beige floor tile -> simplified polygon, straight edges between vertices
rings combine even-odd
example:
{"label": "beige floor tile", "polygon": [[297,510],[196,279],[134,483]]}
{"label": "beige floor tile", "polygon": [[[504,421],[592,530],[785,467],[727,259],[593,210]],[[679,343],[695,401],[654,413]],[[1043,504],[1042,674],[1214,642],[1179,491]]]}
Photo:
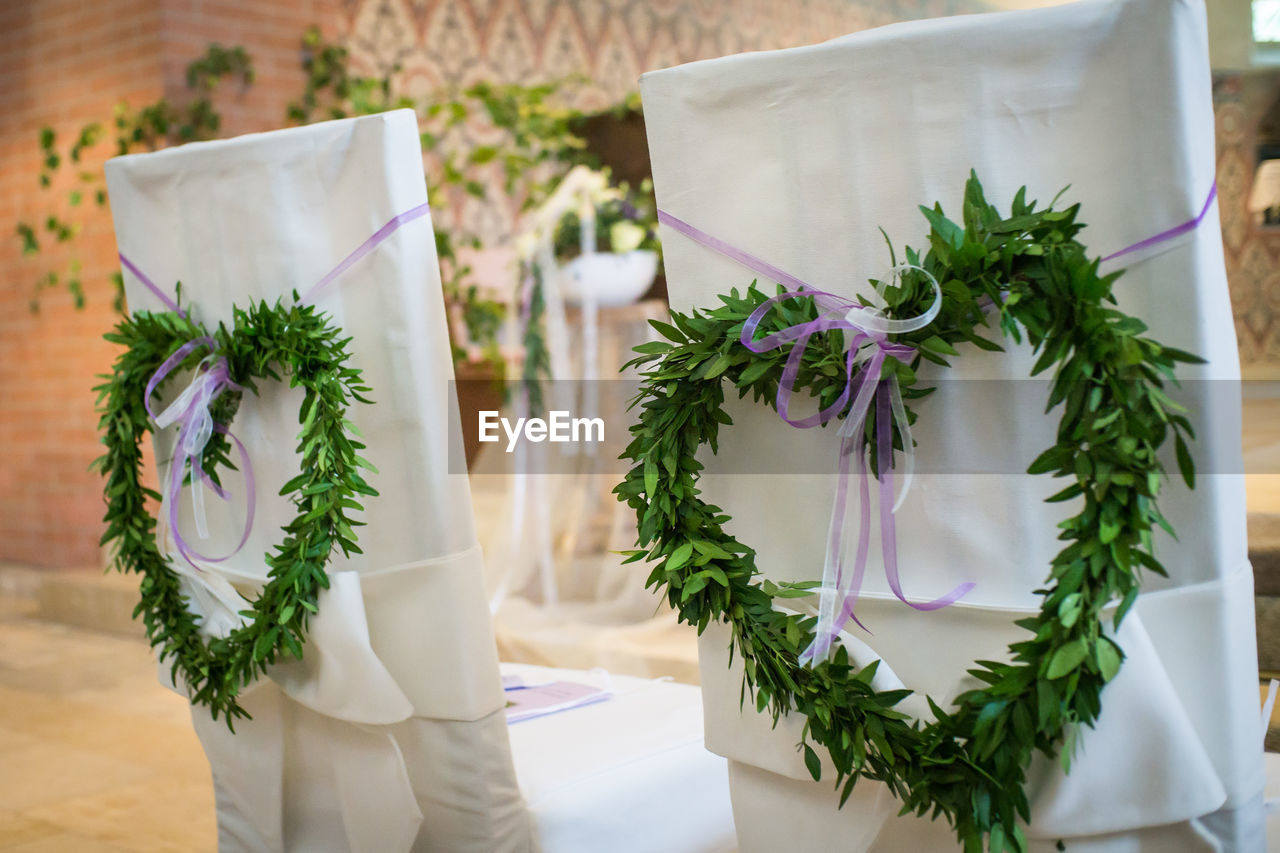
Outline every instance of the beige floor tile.
{"label": "beige floor tile", "polygon": [[0,619],[8,619],[33,616],[38,606],[37,602],[32,598],[4,595],[0,594]]}
{"label": "beige floor tile", "polygon": [[0,810],[0,850],[8,850],[10,846],[38,841],[61,832],[57,826],[37,819],[31,816],[7,810]]}
{"label": "beige floor tile", "polygon": [[[9,728],[0,719],[0,767],[4,766],[2,758],[7,752],[36,744],[38,739]],[[0,804],[1,809],[4,804]]]}
{"label": "beige floor tile", "polygon": [[145,642],[30,619],[30,609],[7,607],[0,609],[0,853],[198,853],[217,849],[214,804],[208,765],[190,723],[187,701],[159,684],[155,662]]}
{"label": "beige floor tile", "polygon": [[184,781],[207,781],[209,772],[201,747],[192,727],[185,701],[151,681],[149,689],[168,695],[164,700],[178,703],[178,713],[173,721],[159,720],[149,716],[130,714],[112,706],[88,701],[82,697],[70,699],[0,686],[0,722],[9,730],[40,743],[51,744],[140,767],[176,774]]}
{"label": "beige floor tile", "polygon": [[116,787],[138,783],[154,777],[154,771],[141,765],[104,756],[93,752],[65,747],[55,741],[41,741],[34,744],[8,751],[4,755],[4,773],[0,775],[0,806],[25,814],[33,808],[68,798],[106,791]]}
{"label": "beige floor tile", "polygon": [[136,853],[196,853],[217,850],[213,789],[207,784],[174,784],[169,778],[135,785],[127,785],[87,796],[70,798],[26,811],[29,818],[102,842],[107,842]]}
{"label": "beige floor tile", "polygon": [[154,667],[150,665],[144,678],[122,679],[108,687],[77,690],[71,696],[75,701],[96,707],[107,708],[127,718],[147,720],[149,725],[170,726],[190,731],[191,727],[189,704],[185,698],[161,686],[155,676]]}
{"label": "beige floor tile", "polygon": [[1,845],[0,850],[4,853],[134,853],[131,848],[117,846],[106,842],[67,832],[59,831],[51,835],[12,845]]}
{"label": "beige floor tile", "polygon": [[4,643],[0,645],[0,667],[19,670],[72,661],[84,661],[109,658],[128,648],[136,648],[137,644],[134,640],[84,630],[54,623],[23,619],[6,620],[2,628]]}

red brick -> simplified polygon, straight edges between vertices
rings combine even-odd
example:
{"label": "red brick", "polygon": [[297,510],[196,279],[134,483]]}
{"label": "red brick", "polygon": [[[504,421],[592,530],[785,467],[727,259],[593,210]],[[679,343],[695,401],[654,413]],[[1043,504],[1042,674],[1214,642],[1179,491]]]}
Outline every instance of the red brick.
{"label": "red brick", "polygon": [[74,170],[63,167],[50,193],[38,187],[40,127],[53,126],[64,145],[87,121],[102,121],[110,135],[113,106],[123,100],[136,107],[163,96],[179,102],[186,97],[185,68],[211,41],[244,46],[257,61],[257,82],[245,94],[230,86],[219,97],[226,134],[265,130],[282,125],[287,103],[301,91],[302,77],[297,61],[301,33],[311,24],[332,18],[337,0],[278,3],[237,0],[124,0],[91,4],[73,0],[31,0],[22,4],[0,3],[0,166],[0,429],[0,442],[7,449],[0,462],[0,559],[49,566],[78,566],[98,563],[102,500],[99,476],[86,468],[100,452],[92,388],[109,369],[116,352],[100,337],[115,321],[107,275],[118,267],[108,212],[83,204],[73,217],[85,225],[73,252],[81,259],[88,306],[74,311],[64,290],[44,292],[39,315],[27,309],[36,279],[48,268],[64,270],[71,253],[55,246],[34,259],[22,257],[13,228],[19,218],[39,225],[51,209],[67,215],[64,198],[78,168],[97,171],[114,147],[108,139]]}

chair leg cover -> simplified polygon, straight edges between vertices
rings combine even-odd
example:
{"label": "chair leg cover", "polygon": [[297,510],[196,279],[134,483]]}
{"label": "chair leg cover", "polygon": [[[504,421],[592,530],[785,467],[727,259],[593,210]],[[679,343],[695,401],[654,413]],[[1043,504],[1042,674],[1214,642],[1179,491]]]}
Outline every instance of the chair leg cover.
{"label": "chair leg cover", "polygon": [[[825,831],[839,798],[828,786],[816,786],[811,782],[787,778],[747,764],[730,761],[730,782],[735,822],[740,836],[739,853],[768,853],[781,849],[804,851],[827,849],[832,842]],[[959,849],[947,824],[911,816],[882,823],[885,810],[897,811],[892,797],[881,788],[880,793],[851,800],[840,814],[845,822],[839,849],[886,853]],[[1073,837],[1065,844],[1068,853],[1216,853],[1225,849],[1218,840],[1223,835],[1209,828],[1210,818],[1187,821],[1135,831]],[[1266,850],[1265,838],[1257,834],[1262,804],[1260,794],[1246,815],[1237,815],[1248,828],[1235,849],[1243,852]],[[1057,853],[1057,840],[1033,839],[1028,853]],[[797,819],[773,820],[782,810]]]}

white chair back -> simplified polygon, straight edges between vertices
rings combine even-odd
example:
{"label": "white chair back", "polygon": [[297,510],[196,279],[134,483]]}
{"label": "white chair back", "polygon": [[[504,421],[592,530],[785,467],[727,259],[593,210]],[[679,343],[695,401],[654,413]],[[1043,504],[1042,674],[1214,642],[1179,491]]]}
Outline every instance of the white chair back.
{"label": "white chair back", "polygon": [[[992,202],[1005,212],[1020,185],[1044,204],[1069,183],[1065,200],[1082,203],[1083,240],[1101,256],[1185,222],[1199,214],[1215,181],[1214,128],[1203,4],[1197,0],[1089,0],[1042,10],[930,20],[884,27],[809,47],[728,57],[647,74],[641,87],[659,208],[822,289],[852,298],[891,265],[879,225],[895,244],[926,248],[927,224],[916,205],[938,202],[959,220],[964,181],[974,168]],[[1034,773],[1032,838],[1077,839],[1186,821],[1222,808],[1230,815],[1227,843],[1248,837],[1261,787],[1251,573],[1246,554],[1237,353],[1216,206],[1192,232],[1132,266],[1115,287],[1122,309],[1147,321],[1153,338],[1209,359],[1181,373],[1194,381],[1185,391],[1196,425],[1197,489],[1168,480],[1160,502],[1180,539],[1158,538],[1157,551],[1171,578],[1144,575],[1144,592],[1119,639],[1128,656],[1120,676],[1106,689],[1098,729],[1086,733],[1069,777],[1045,766]],[[1021,473],[1054,439],[1059,412],[1043,414],[1045,384],[1026,382],[1034,359],[1029,348],[1005,340],[1006,354],[964,348],[950,369],[921,373],[943,382],[939,395],[916,404],[917,476],[912,492],[896,516],[900,565],[907,596],[928,601],[971,579],[978,585],[961,604],[935,613],[917,613],[891,597],[873,543],[859,616],[875,634],[862,638],[906,686],[946,702],[975,683],[964,672],[973,659],[1007,657],[1006,645],[1022,633],[1011,622],[1033,609],[1059,543],[1056,526],[1072,506],[1042,502],[1064,483]],[[741,849],[772,849],[769,839],[847,839],[855,827],[867,830],[862,849],[946,849],[911,845],[912,821],[894,819],[898,806],[877,784],[860,783],[851,804],[838,814],[829,783],[813,786],[796,750],[802,719],[769,730],[768,719],[739,711],[740,673],[727,671],[727,632],[709,629],[701,640],[707,746],[731,759]],[[819,579],[834,484],[836,429],[797,431],[751,399],[726,406],[732,420],[702,481],[707,499],[734,517],[729,529],[753,547],[765,577],[790,581]],[[666,227],[662,235],[672,310],[714,306],[718,294],[747,285],[756,274]],[[797,804],[795,822],[762,808],[758,789]]]}
{"label": "white chair back", "polygon": [[[321,596],[303,660],[277,666],[243,698],[254,719],[239,723],[235,736],[198,705],[192,714],[215,773],[222,849],[390,851],[409,848],[482,851],[531,849],[531,828],[512,769],[499,674],[460,443],[449,344],[430,216],[408,221],[316,295],[314,302],[352,338],[353,361],[372,388],[375,406],[353,405],[348,414],[364,437],[380,497],[367,499],[358,535],[363,554],[335,555],[327,566],[333,587]],[[193,316],[211,328],[254,300],[291,302],[293,291],[305,292],[388,221],[427,202],[415,113],[400,111],[117,158],[106,166],[119,250],[161,288],[180,280]],[[188,575],[196,606],[218,607],[218,596],[195,593],[230,582],[249,592],[267,578],[263,556],[279,539],[295,508],[277,492],[299,472],[295,448],[301,393],[282,384],[263,383],[258,396],[246,395],[231,429],[247,445],[257,485],[257,511],[250,540],[233,559]],[[205,553],[224,553],[238,542],[245,495],[241,479],[231,474],[231,501],[209,500],[210,539],[200,543]],[[130,310],[163,310],[162,302],[129,273],[125,281]]]}

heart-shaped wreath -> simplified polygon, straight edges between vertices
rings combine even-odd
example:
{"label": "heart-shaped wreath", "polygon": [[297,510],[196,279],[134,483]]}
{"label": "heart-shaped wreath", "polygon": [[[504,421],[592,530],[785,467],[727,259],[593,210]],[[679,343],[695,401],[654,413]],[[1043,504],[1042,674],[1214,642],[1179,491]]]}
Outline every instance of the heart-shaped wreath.
{"label": "heart-shaped wreath", "polygon": [[[615,492],[637,512],[639,548],[628,559],[656,561],[647,583],[664,589],[681,620],[703,629],[712,621],[727,621],[758,711],[778,716],[796,711],[806,718],[801,746],[812,777],[820,778],[821,763],[809,739],[828,750],[843,804],[860,778],[881,781],[903,802],[903,812],[946,817],[967,851],[1025,850],[1029,803],[1023,787],[1034,750],[1070,758],[1076,726],[1097,720],[1103,687],[1118,672],[1124,653],[1103,629],[1104,609],[1117,604],[1112,622],[1118,627],[1138,595],[1140,567],[1165,574],[1153,553],[1153,529],[1172,531],[1156,505],[1163,469],[1156,453],[1171,431],[1175,435],[1178,464],[1189,487],[1195,482],[1185,438],[1193,434],[1183,409],[1161,390],[1177,364],[1201,359],[1142,336],[1147,326],[1108,305],[1118,272],[1103,276],[1078,239],[1078,206],[1037,210],[1020,189],[1006,218],[987,202],[976,175],[971,176],[964,195],[963,226],[946,219],[940,206],[921,208],[931,225],[926,255],[907,249],[905,271],[895,282],[877,282],[888,318],[916,317],[935,299],[935,281],[942,293],[936,320],[924,329],[896,336],[893,343],[913,347],[912,357],[887,357],[872,364],[881,380],[896,377],[908,402],[931,391],[918,386],[914,368],[924,359],[946,366],[958,343],[1002,349],[978,333],[994,307],[1004,334],[1018,342],[1024,334],[1040,356],[1031,374],[1055,367],[1047,408],[1063,407],[1056,443],[1033,461],[1028,472],[1075,479],[1049,502],[1082,498],[1083,509],[1059,525],[1065,546],[1053,560],[1039,615],[1017,622],[1029,635],[1009,647],[1010,662],[978,661],[969,672],[985,686],[958,696],[949,712],[930,699],[933,721],[918,721],[895,709],[911,690],[876,691],[871,685],[878,661],[858,670],[843,647],[804,666],[800,661],[815,639],[817,617],[775,610],[774,599],[809,596],[815,583],[781,584],[758,580],[753,550],[725,531],[729,516],[699,498],[697,450],[706,443],[716,451],[718,429],[732,422],[723,409],[725,385],[773,405],[789,359],[802,349],[789,382],[827,408],[849,397],[848,347],[855,344],[840,330],[816,332],[812,341],[758,351],[739,342],[744,332],[774,336],[820,319],[814,297],[802,295],[777,301],[777,310],[761,316],[760,307],[773,300],[754,286],[721,298],[722,306],[652,324],[669,340],[643,344],[632,364],[649,365],[637,401],[641,412],[625,457],[634,465]],[[885,422],[873,409],[857,434],[872,443]],[[892,448],[903,449],[901,428],[892,435]]]}
{"label": "heart-shaped wreath", "polygon": [[[121,321],[105,338],[124,347],[106,381],[96,388],[104,453],[94,464],[106,479],[106,529],[101,543],[112,545],[115,569],[142,574],[136,617],[141,614],[150,643],[171,666],[175,685],[181,677],[195,703],[206,705],[215,719],[223,713],[229,726],[248,713],[237,702],[238,693],[284,654],[302,658],[309,614],[316,612],[318,593],[329,585],[325,567],[333,551],[360,553],[353,528],[362,524],[348,514],[362,509],[358,496],[377,494],[359,472],[373,467],[357,453],[362,447],[345,415],[349,401],[369,403],[359,369],[348,366],[348,339],[311,305],[299,305],[260,304],[234,310],[232,327],[222,325],[212,334],[180,312],[137,313]],[[186,473],[186,458],[174,452],[175,477],[207,478],[218,487],[218,467],[233,468],[227,429],[237,409],[243,388],[256,393],[256,381],[288,376],[291,387],[303,388],[298,449],[302,471],[280,490],[297,506],[297,517],[282,529],[286,537],[266,558],[270,577],[255,600],[246,603],[245,622],[224,637],[204,638],[198,618],[189,611],[180,578],[156,546],[156,521],[147,509],[147,498],[160,500],[160,493],[141,485],[141,441],[153,428],[147,398],[164,386],[164,377],[181,368],[224,371],[223,382],[207,402],[213,426]]]}

